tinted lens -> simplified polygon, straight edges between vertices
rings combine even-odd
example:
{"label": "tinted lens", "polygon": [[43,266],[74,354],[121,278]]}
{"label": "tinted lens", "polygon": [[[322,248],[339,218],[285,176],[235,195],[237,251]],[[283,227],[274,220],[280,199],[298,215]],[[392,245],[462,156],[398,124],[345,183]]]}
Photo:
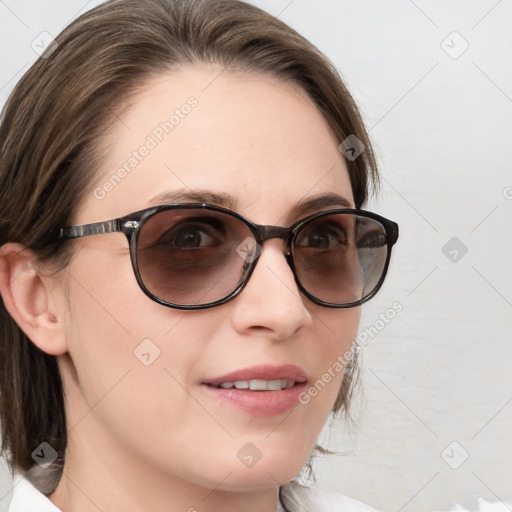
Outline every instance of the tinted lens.
{"label": "tinted lens", "polygon": [[293,248],[293,253],[297,276],[304,289],[319,300],[330,304],[343,305],[358,301],[370,295],[378,286],[384,271],[388,251],[385,227],[377,221],[366,217],[352,214],[333,214],[314,220],[301,228],[295,236]]}
{"label": "tinted lens", "polygon": [[250,254],[243,252],[248,243],[242,243],[250,237],[249,243],[254,240],[250,230],[244,223],[228,214],[202,209],[166,210],[156,214],[145,222],[140,232],[137,247],[137,257],[140,276],[146,288],[156,297],[170,303],[183,306],[191,306],[204,305],[223,299],[237,289],[248,271]]}

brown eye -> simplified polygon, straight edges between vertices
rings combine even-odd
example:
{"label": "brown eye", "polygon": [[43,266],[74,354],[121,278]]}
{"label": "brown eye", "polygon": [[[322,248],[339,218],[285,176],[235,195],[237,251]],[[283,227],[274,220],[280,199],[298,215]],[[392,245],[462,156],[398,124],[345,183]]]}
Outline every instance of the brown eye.
{"label": "brown eye", "polygon": [[356,245],[360,248],[376,248],[381,247],[387,244],[387,240],[386,235],[383,231],[379,230],[374,230],[364,234],[358,241]]}
{"label": "brown eye", "polygon": [[194,224],[182,225],[177,228],[170,230],[159,239],[156,245],[163,245],[170,248],[183,249],[195,249],[203,247],[210,247],[216,244],[216,239],[215,234],[212,233],[211,227]]}
{"label": "brown eye", "polygon": [[318,223],[310,228],[303,231],[299,236],[296,243],[298,247],[322,250],[334,250],[337,246],[346,244],[346,235],[344,230],[340,226],[333,223],[326,223],[322,224]]}

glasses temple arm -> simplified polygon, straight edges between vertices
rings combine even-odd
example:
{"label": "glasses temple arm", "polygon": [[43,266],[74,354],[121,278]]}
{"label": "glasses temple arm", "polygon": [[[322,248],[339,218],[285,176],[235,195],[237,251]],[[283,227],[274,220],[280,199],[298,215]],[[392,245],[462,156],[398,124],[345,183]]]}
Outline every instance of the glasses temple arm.
{"label": "glasses temple arm", "polygon": [[121,231],[121,226],[120,219],[113,219],[113,220],[83,225],[60,228],[58,232],[58,240],[62,240],[78,238],[94,235],[116,232]]}

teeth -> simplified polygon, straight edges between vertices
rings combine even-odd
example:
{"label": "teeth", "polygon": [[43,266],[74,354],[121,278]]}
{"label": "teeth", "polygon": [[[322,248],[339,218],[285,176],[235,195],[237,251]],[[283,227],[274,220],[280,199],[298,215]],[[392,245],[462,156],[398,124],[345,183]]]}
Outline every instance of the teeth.
{"label": "teeth", "polygon": [[238,389],[247,389],[260,391],[265,390],[278,390],[291,388],[295,385],[295,381],[286,379],[268,380],[253,379],[249,381],[244,381],[224,382],[219,385],[220,388],[225,389],[235,388]]}
{"label": "teeth", "polygon": [[266,383],[268,391],[269,390],[278,390],[283,388],[281,380],[272,380],[267,382],[263,381],[260,381],[264,383],[265,384]]}
{"label": "teeth", "polygon": [[249,388],[252,390],[268,390],[269,388],[269,384],[272,382],[276,382],[274,381],[269,381],[254,379],[256,380],[253,380],[249,381]]}

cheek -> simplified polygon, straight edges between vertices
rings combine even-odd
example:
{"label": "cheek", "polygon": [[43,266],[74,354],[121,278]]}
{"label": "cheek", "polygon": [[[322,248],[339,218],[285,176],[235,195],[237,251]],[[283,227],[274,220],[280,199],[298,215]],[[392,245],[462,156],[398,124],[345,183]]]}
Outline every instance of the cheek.
{"label": "cheek", "polygon": [[[181,337],[176,340],[173,335],[183,320],[182,312],[163,307],[152,301],[141,291],[136,282],[127,257],[128,264],[109,267],[98,260],[95,271],[93,265],[84,265],[82,260],[69,268],[70,279],[69,286],[69,316],[67,330],[69,353],[76,370],[76,393],[82,397],[84,409],[98,406],[95,411],[105,411],[112,421],[125,421],[130,414],[138,409],[157,416],[162,416],[157,404],[165,394],[174,394],[169,385],[177,370],[185,372],[189,364],[193,364],[195,355],[194,345]],[[117,398],[113,400],[107,399],[107,395]]]}
{"label": "cheek", "polygon": [[361,314],[360,307],[345,309],[334,309],[315,307],[311,312],[316,324],[315,331],[315,351],[322,360],[322,365],[324,366],[334,359],[350,350],[357,336]]}
{"label": "cheek", "polygon": [[316,409],[319,416],[328,415],[336,399],[344,376],[347,364],[358,330],[360,318],[360,308],[353,308],[342,310],[315,308],[314,315],[316,326],[315,346],[310,350],[313,370],[313,376],[301,397],[301,401],[305,406]]}
{"label": "cheek", "polygon": [[198,333],[212,333],[211,321],[207,327],[193,315],[160,306],[144,295],[130,274],[125,277],[113,270],[109,277],[96,273],[93,280],[88,272],[81,272],[77,269],[70,268],[71,279],[69,296],[70,310],[68,330],[69,352],[73,367],[66,376],[69,424],[71,428],[78,426],[77,435],[97,439],[97,446],[112,450],[112,438],[145,458],[162,463],[162,454],[176,454],[176,460],[182,460],[181,445],[195,445],[193,424],[204,425],[209,419],[202,408],[185,392],[198,359],[203,352],[204,336]]}

